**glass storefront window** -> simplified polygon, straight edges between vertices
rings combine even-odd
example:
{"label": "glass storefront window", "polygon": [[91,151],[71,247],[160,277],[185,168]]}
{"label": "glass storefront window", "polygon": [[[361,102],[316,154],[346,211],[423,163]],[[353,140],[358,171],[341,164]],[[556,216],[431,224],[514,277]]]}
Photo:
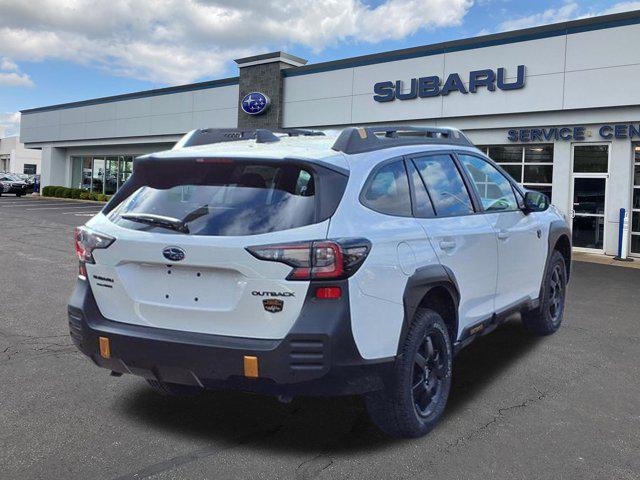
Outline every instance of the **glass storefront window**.
{"label": "glass storefront window", "polygon": [[574,164],[573,169],[574,173],[607,173],[608,169],[608,145],[576,145],[574,148]]}
{"label": "glass storefront window", "polygon": [[116,192],[132,174],[134,155],[119,155],[117,156],[101,156],[97,157],[87,156],[72,156],[72,187],[86,190],[97,193],[103,193],[110,195]]}
{"label": "glass storefront window", "polygon": [[633,149],[634,153],[634,181],[632,201],[631,235],[630,248],[630,252],[633,254],[640,255],[640,144],[635,144]]}
{"label": "glass storefront window", "polygon": [[504,169],[508,174],[525,188],[539,191],[545,194],[551,199],[552,195],[553,162],[554,152],[554,147],[551,143],[541,145],[498,145],[478,147]]}
{"label": "glass storefront window", "polygon": [[489,152],[488,156],[498,163],[518,162],[522,162],[523,149],[519,146],[492,146],[488,147]]}
{"label": "glass storefront window", "polygon": [[553,163],[553,145],[538,145],[536,146],[529,146],[525,147],[524,152],[524,161],[527,163]]}

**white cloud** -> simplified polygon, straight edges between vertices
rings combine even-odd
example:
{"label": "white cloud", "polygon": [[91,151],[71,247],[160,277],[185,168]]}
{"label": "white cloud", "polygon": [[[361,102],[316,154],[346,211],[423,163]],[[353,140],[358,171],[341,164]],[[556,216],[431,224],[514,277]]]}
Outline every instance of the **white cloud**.
{"label": "white cloud", "polygon": [[5,57],[0,57],[0,85],[9,86],[14,86],[31,87],[35,85],[27,74],[21,73],[19,67],[12,59]]}
{"label": "white cloud", "polygon": [[16,63],[12,60],[9,58],[3,57],[1,58],[0,59],[0,70],[5,71],[16,71],[19,69]]}
{"label": "white cloud", "polygon": [[640,1],[626,1],[628,2],[623,2],[616,4],[609,8],[599,13],[601,15],[611,14],[640,9]]}
{"label": "white cloud", "polygon": [[286,49],[294,45],[302,45],[318,51],[343,41],[374,43],[390,39],[400,39],[424,29],[459,25],[473,4],[473,0],[386,0],[374,7],[368,5],[365,0],[168,0],[113,0],[99,2],[88,0],[0,0],[0,54],[17,61],[59,59],[105,68],[115,74],[163,83],[183,83],[202,77],[217,75],[227,68],[231,59],[275,49]]}
{"label": "white cloud", "polygon": [[9,86],[34,87],[34,83],[27,74],[23,74],[14,72],[0,72],[0,85]]}
{"label": "white cloud", "polygon": [[0,112],[0,137],[7,136],[15,135],[19,134],[20,120],[20,112],[8,112],[4,113]]}
{"label": "white cloud", "polygon": [[562,22],[575,18],[579,9],[579,6],[577,2],[566,3],[566,4],[559,8],[553,8],[527,16],[509,20],[502,22],[499,26],[499,30],[504,31],[516,30],[541,25]]}
{"label": "white cloud", "polygon": [[508,31],[541,25],[556,23],[577,19],[623,12],[640,9],[640,1],[629,1],[617,3],[610,7],[604,10],[585,10],[575,1],[569,1],[557,8],[552,8],[536,13],[527,16],[510,19],[499,24],[496,31]]}

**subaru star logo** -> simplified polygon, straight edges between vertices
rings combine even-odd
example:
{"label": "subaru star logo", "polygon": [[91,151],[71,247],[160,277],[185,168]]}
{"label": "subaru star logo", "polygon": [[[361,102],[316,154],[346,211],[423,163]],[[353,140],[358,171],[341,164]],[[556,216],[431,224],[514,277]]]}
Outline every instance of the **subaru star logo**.
{"label": "subaru star logo", "polygon": [[245,96],[242,100],[241,105],[242,110],[246,113],[250,115],[258,115],[264,113],[268,108],[270,104],[270,100],[269,97],[262,93],[258,92],[251,92]]}
{"label": "subaru star logo", "polygon": [[168,260],[175,262],[182,261],[185,257],[185,251],[178,247],[166,247],[162,252],[164,257]]}

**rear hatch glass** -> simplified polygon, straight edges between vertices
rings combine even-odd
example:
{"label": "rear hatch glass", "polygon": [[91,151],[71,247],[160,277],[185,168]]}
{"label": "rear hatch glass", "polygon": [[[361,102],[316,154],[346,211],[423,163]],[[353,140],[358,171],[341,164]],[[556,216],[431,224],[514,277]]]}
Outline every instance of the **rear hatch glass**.
{"label": "rear hatch glass", "polygon": [[176,171],[174,175],[176,181],[161,185],[145,185],[138,188],[108,214],[108,218],[118,225],[130,229],[168,233],[210,236],[239,236],[256,235],[301,227],[321,221],[316,192],[317,175],[307,167],[295,164],[228,161],[224,163],[212,164],[193,167],[196,171],[189,175]]}

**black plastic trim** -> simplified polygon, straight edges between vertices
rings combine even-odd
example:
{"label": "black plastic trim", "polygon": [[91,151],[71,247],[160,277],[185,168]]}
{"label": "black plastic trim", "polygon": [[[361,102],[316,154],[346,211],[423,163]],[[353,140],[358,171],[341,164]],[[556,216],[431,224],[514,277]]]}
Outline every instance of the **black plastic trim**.
{"label": "black plastic trim", "polygon": [[[460,130],[448,128],[406,126],[399,125],[356,127],[344,128],[331,149],[347,154],[356,154],[403,146],[428,145],[450,145],[472,147],[476,147]],[[406,135],[402,132],[412,132],[417,135]],[[381,133],[385,133],[383,137],[377,136]]]}
{"label": "black plastic trim", "polygon": [[454,274],[448,267],[440,264],[435,264],[418,268],[408,280],[406,284],[403,296],[404,316],[398,346],[398,354],[404,342],[413,318],[423,299],[430,291],[437,287],[444,287],[449,293],[455,305],[455,314],[454,337],[451,341],[454,341],[458,330],[458,309],[460,297],[458,284]]}
{"label": "black plastic trim", "polygon": [[[356,346],[351,327],[348,286],[348,281],[316,282],[311,283],[300,315],[286,337],[280,340],[241,338],[162,329],[111,321],[101,315],[87,281],[78,280],[68,308],[70,333],[75,345],[99,366],[120,373],[128,373],[169,382],[202,386],[206,388],[236,389],[260,393],[294,395],[306,394],[325,395],[359,394],[380,389],[388,380],[394,362],[393,358],[366,360],[361,357]],[[243,355],[258,356],[260,378],[254,379],[245,378],[243,372]],[[319,300],[315,298],[315,289],[322,286],[340,286],[343,297],[335,300]],[[106,336],[110,339],[112,358],[104,359],[98,353],[98,336]]]}

